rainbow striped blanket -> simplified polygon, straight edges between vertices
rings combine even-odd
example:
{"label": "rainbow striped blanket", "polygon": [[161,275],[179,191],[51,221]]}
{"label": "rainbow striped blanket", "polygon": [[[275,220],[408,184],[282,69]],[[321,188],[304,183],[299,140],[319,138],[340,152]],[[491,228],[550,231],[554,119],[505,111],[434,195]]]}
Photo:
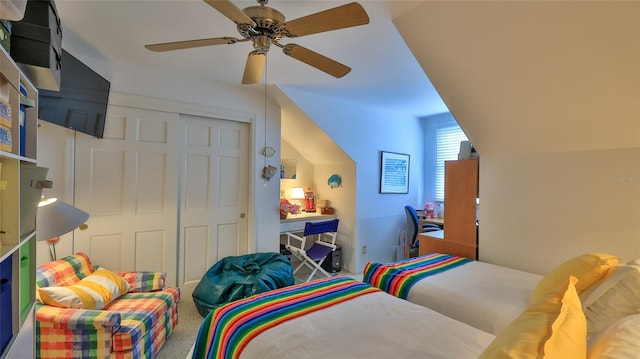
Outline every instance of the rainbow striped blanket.
{"label": "rainbow striped blanket", "polygon": [[409,259],[389,264],[384,264],[372,262],[367,263],[364,269],[363,282],[368,283],[383,290],[388,293],[403,299],[407,299],[409,291],[414,284],[423,278],[436,274],[472,261],[472,259],[446,254],[436,253],[432,253],[423,256]]}
{"label": "rainbow striped blanket", "polygon": [[379,289],[345,276],[337,276],[274,290],[262,293],[226,304],[209,313],[201,325],[195,345],[192,358],[227,359],[236,359],[251,340],[263,332],[284,322],[365,294],[379,292]]}

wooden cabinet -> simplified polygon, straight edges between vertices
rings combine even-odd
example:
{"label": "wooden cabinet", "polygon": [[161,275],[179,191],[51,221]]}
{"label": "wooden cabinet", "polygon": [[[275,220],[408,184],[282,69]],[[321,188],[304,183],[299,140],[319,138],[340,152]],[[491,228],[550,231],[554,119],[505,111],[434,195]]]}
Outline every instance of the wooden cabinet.
{"label": "wooden cabinet", "polygon": [[37,120],[37,90],[21,72],[4,49],[0,48],[0,126],[1,141],[0,154],[0,358],[33,358],[35,345],[34,334],[35,263],[35,213],[39,196],[32,191],[25,191],[25,187],[30,187],[31,183],[24,174],[36,168]]}
{"label": "wooden cabinet", "polygon": [[423,255],[434,252],[453,254],[456,255],[469,258],[476,259],[476,249],[477,247],[475,243],[471,244],[444,239],[444,231],[437,231],[433,232],[419,233],[419,255]]}
{"label": "wooden cabinet", "polygon": [[441,252],[477,259],[477,235],[476,200],[478,196],[478,159],[467,160],[445,161],[445,192],[444,213],[445,231],[420,233],[420,255],[432,252]]}

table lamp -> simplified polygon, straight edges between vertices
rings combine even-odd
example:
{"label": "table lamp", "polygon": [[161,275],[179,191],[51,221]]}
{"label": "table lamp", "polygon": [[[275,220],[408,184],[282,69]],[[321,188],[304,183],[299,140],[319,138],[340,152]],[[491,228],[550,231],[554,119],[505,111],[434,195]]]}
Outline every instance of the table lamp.
{"label": "table lamp", "polygon": [[305,196],[303,188],[299,187],[293,187],[291,193],[291,199],[294,200],[295,200],[295,204],[300,205],[299,199],[300,200],[305,198]]}

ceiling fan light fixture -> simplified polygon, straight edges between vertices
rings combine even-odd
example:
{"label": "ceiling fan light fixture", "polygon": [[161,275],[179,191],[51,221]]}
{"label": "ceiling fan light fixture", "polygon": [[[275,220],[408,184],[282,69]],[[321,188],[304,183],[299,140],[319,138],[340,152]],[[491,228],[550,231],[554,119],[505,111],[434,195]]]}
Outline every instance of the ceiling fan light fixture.
{"label": "ceiling fan light fixture", "polygon": [[264,68],[266,61],[266,53],[262,52],[256,50],[251,52],[248,56],[242,81],[242,84],[255,84],[261,81]]}

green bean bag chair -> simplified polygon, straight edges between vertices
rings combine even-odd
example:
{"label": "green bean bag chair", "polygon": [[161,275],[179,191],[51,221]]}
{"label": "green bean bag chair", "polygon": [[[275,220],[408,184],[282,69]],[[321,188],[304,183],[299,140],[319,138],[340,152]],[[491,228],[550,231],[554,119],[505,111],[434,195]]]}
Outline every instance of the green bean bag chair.
{"label": "green bean bag chair", "polygon": [[192,293],[194,303],[199,313],[204,317],[221,305],[259,293],[292,285],[295,283],[291,264],[285,256],[274,252],[268,252],[226,257],[214,264],[205,274]]}

